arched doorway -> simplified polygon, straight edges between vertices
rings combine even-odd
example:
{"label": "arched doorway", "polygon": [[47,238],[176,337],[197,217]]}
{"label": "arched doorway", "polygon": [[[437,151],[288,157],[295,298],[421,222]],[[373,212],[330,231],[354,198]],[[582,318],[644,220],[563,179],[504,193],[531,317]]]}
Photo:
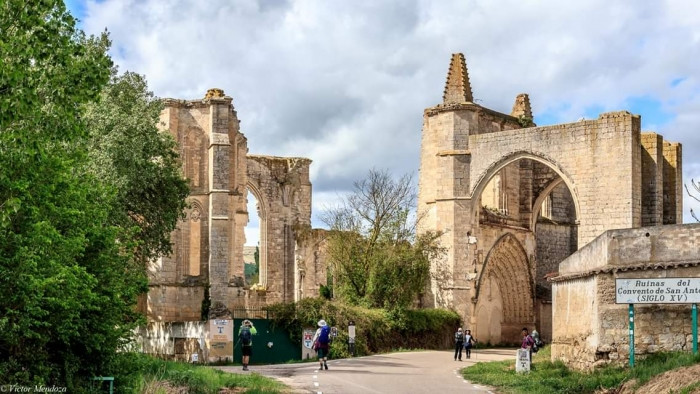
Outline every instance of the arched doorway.
{"label": "arched doorway", "polygon": [[482,269],[482,274],[477,285],[476,305],[477,317],[475,328],[475,336],[483,342],[485,337],[490,343],[510,343],[518,341],[520,330],[523,326],[531,326],[534,321],[534,295],[532,278],[530,271],[527,254],[518,239],[510,233],[506,233],[495,244],[487,256]]}
{"label": "arched doorway", "polygon": [[[578,204],[569,179],[559,167],[545,158],[519,151],[494,163],[484,172],[474,190],[478,195],[472,213],[477,226],[470,231],[478,236],[486,258],[478,257],[478,264],[482,267],[479,273],[474,267],[474,274],[478,279],[472,325],[480,327],[478,335],[493,343],[518,342],[522,327],[535,328],[546,338],[551,338],[551,287],[546,278],[548,274],[558,271],[558,264],[577,249],[578,231]],[[527,299],[527,307],[517,306],[510,301],[516,298],[520,304]]]}

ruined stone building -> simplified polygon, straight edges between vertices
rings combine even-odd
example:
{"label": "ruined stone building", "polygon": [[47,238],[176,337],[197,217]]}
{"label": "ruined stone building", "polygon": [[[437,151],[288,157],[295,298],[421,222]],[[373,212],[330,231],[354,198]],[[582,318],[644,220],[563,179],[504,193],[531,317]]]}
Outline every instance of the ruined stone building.
{"label": "ruined stone building", "polygon": [[420,231],[434,230],[443,232],[442,241],[449,253],[432,267],[439,278],[431,284],[433,305],[455,308],[482,343],[519,342],[521,328],[536,326],[546,339],[552,338],[552,285],[546,277],[558,273],[560,262],[607,230],[682,223],[681,144],[665,141],[659,133],[641,132],[640,116],[624,111],[604,113],[595,119],[542,127],[535,126],[528,95],[517,95],[511,114],[503,114],[475,103],[463,54],[454,54],[451,59],[442,103],[424,110],[420,164],[418,209],[426,215]]}
{"label": "ruined stone building", "polygon": [[[173,253],[152,263],[149,270],[150,280],[148,293],[140,304],[150,321],[194,321],[202,319],[203,301],[210,302],[214,316],[243,308],[254,308],[281,301],[293,301],[305,296],[318,294],[318,281],[325,280],[325,269],[310,259],[311,270],[307,270],[301,255],[313,260],[314,252],[305,246],[318,241],[310,230],[311,200],[311,184],[309,180],[310,160],[306,158],[248,155],[247,139],[241,132],[238,118],[231,99],[219,89],[210,89],[203,100],[166,99],[161,117],[162,127],[170,132],[178,143],[183,170],[190,183],[189,208],[172,235]],[[251,214],[260,216],[260,262],[259,283],[253,284],[244,282],[244,230]],[[253,194],[258,203],[258,213],[247,211],[247,192]]]}

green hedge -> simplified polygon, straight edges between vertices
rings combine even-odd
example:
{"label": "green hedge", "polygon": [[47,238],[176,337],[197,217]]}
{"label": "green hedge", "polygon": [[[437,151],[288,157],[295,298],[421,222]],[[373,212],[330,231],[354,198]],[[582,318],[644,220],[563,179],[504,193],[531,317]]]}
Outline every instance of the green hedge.
{"label": "green hedge", "polygon": [[269,315],[275,325],[286,330],[295,343],[301,343],[303,327],[317,327],[318,320],[323,319],[330,325],[338,328],[338,338],[331,344],[333,357],[349,357],[347,346],[348,336],[347,328],[350,321],[354,321],[356,329],[356,355],[358,356],[404,349],[446,349],[452,346],[454,332],[460,323],[460,316],[454,311],[439,309],[424,309],[397,311],[389,311],[381,309],[370,309],[346,304],[339,301],[330,301],[320,298],[308,298],[295,303],[281,303],[268,307]]}

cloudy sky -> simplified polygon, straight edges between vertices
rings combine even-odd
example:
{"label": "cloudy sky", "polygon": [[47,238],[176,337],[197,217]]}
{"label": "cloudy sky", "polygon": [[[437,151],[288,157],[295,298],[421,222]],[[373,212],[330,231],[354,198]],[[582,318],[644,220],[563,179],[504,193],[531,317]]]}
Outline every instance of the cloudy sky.
{"label": "cloudy sky", "polygon": [[[219,87],[233,98],[251,153],[311,157],[315,226],[318,213],[373,167],[417,175],[423,109],[440,103],[451,53],[465,53],[476,103],[509,114],[516,94],[529,92],[537,125],[545,125],[597,118],[599,112],[625,110],[642,115],[642,129],[662,133],[666,139],[683,143],[685,182],[700,178],[700,2],[696,0],[663,0],[562,2],[557,0],[436,0],[354,1],[214,0],[202,1],[154,0],[68,0],[68,6],[88,34],[108,30],[113,41],[112,56],[121,69],[144,74],[156,96],[189,99],[201,98],[208,88]],[[688,209],[694,201],[685,197],[685,222],[691,221]]]}

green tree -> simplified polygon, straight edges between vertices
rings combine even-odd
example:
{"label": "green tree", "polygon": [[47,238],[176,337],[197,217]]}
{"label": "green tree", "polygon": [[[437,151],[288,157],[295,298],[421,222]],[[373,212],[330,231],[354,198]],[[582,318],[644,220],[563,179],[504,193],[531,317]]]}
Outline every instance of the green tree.
{"label": "green tree", "polygon": [[134,228],[133,238],[138,241],[137,255],[143,262],[171,252],[170,233],[175,229],[178,219],[186,206],[185,200],[189,193],[188,183],[182,175],[175,142],[169,133],[161,131],[157,127],[163,107],[162,103],[149,92],[145,78],[129,71],[119,77],[114,68],[110,82],[102,91],[99,100],[87,104],[84,118],[89,132],[88,145],[89,159],[86,170],[112,187],[116,192],[116,200],[110,216],[111,224],[123,228]]}
{"label": "green tree", "polygon": [[[96,170],[99,155],[94,155],[97,131],[90,133],[86,126],[86,112],[103,91],[108,95],[112,63],[106,52],[109,46],[108,35],[87,38],[75,28],[75,21],[66,11],[62,1],[27,2],[19,0],[5,0],[0,3],[0,333],[0,384],[57,384],[74,391],[87,384],[89,377],[106,372],[117,349],[124,344],[141,317],[134,309],[137,296],[148,289],[143,259],[168,247],[161,242],[164,235],[142,229],[155,223],[145,205],[132,208],[125,202],[120,175],[143,176],[136,169],[108,177]],[[178,213],[172,211],[179,203],[168,202],[162,214],[169,216],[157,224],[164,232]],[[170,152],[161,156],[144,154],[158,165],[171,161]],[[157,189],[148,189],[157,201]],[[129,167],[111,166],[117,172]]]}
{"label": "green tree", "polygon": [[334,294],[356,304],[394,309],[407,308],[426,287],[430,274],[430,260],[444,253],[438,242],[439,235],[432,232],[416,235],[416,227],[420,218],[415,216],[415,189],[411,177],[407,175],[395,180],[387,171],[370,170],[366,178],[355,182],[353,191],[340,206],[326,210],[321,218],[331,229],[326,244],[332,271],[335,276]]}

